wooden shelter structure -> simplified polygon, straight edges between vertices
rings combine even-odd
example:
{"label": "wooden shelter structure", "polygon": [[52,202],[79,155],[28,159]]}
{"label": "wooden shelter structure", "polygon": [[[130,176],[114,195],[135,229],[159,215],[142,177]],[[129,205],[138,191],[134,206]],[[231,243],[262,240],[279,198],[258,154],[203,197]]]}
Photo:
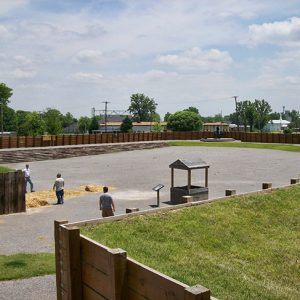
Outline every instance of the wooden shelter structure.
{"label": "wooden shelter structure", "polygon": [[[208,199],[208,171],[209,165],[201,159],[195,160],[179,159],[168,166],[171,168],[171,182],[170,195],[170,199],[173,204],[178,204],[183,203],[182,196],[192,196],[194,201],[204,200]],[[174,186],[174,169],[186,170],[188,175],[187,178],[187,185],[183,186]],[[192,170],[196,169],[205,169],[205,182],[204,186],[192,185]]]}

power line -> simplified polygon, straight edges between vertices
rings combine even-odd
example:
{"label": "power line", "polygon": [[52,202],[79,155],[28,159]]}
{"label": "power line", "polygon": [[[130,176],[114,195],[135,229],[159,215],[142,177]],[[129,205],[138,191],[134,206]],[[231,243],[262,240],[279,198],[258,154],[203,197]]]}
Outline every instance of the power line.
{"label": "power line", "polygon": [[102,103],[105,103],[105,132],[107,132],[107,104],[111,102],[106,101],[102,101]]}
{"label": "power line", "polygon": [[235,107],[237,119],[237,126],[239,132],[239,119],[237,107],[237,98],[240,96],[233,96],[231,97],[235,99]]}

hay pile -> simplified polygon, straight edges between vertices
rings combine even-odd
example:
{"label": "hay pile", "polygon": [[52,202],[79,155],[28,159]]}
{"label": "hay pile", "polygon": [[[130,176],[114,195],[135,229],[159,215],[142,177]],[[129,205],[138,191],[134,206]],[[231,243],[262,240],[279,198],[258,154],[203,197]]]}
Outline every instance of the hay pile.
{"label": "hay pile", "polygon": [[[56,202],[56,196],[55,191],[51,190],[47,190],[45,191],[38,191],[31,193],[27,193],[26,196],[26,208],[34,208],[46,206],[52,204],[48,202]],[[88,193],[89,192],[102,192],[103,186],[99,185],[85,185],[87,186],[82,186],[76,189],[72,190],[65,189],[64,192],[64,199],[68,199],[80,196]]]}

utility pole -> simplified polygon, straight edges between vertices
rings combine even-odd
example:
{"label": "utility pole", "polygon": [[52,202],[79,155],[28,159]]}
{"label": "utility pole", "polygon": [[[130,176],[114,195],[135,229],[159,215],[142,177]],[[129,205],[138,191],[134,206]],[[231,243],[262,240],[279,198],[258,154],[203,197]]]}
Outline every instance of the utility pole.
{"label": "utility pole", "polygon": [[232,98],[236,99],[235,100],[235,108],[237,120],[237,128],[239,132],[239,119],[237,107],[237,100],[238,96],[233,96]]}
{"label": "utility pole", "polygon": [[104,103],[105,103],[105,132],[107,132],[107,104],[111,102],[105,101],[101,102]]}

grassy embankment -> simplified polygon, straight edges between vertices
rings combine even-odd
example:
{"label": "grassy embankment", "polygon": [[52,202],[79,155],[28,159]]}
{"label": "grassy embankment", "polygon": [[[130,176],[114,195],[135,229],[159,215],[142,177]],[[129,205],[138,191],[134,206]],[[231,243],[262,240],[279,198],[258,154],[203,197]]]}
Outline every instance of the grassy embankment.
{"label": "grassy embankment", "polygon": [[0,166],[0,173],[5,173],[11,171],[16,171],[14,170],[4,166]]}
{"label": "grassy embankment", "polygon": [[21,253],[19,254],[4,256],[6,255],[0,255],[0,281],[27,278],[49,274],[55,274],[55,262],[53,253],[46,253],[24,254]]}
{"label": "grassy embankment", "polygon": [[174,146],[192,146],[213,147],[219,147],[240,148],[246,148],[265,149],[278,150],[294,152],[300,152],[300,147],[295,145],[287,144],[269,144],[259,143],[237,142],[210,142],[188,141],[168,141],[169,145]]}
{"label": "grassy embankment", "polygon": [[113,248],[121,248],[127,251],[129,256],[157,270],[189,285],[200,284],[211,289],[213,296],[223,299],[300,299],[300,262],[299,258],[300,248],[300,185],[288,188],[279,190],[269,193],[247,196],[239,196],[227,201],[216,202],[208,205],[177,210],[169,213],[135,217],[126,220],[94,226],[87,226],[80,231],[85,235],[101,243]]}

